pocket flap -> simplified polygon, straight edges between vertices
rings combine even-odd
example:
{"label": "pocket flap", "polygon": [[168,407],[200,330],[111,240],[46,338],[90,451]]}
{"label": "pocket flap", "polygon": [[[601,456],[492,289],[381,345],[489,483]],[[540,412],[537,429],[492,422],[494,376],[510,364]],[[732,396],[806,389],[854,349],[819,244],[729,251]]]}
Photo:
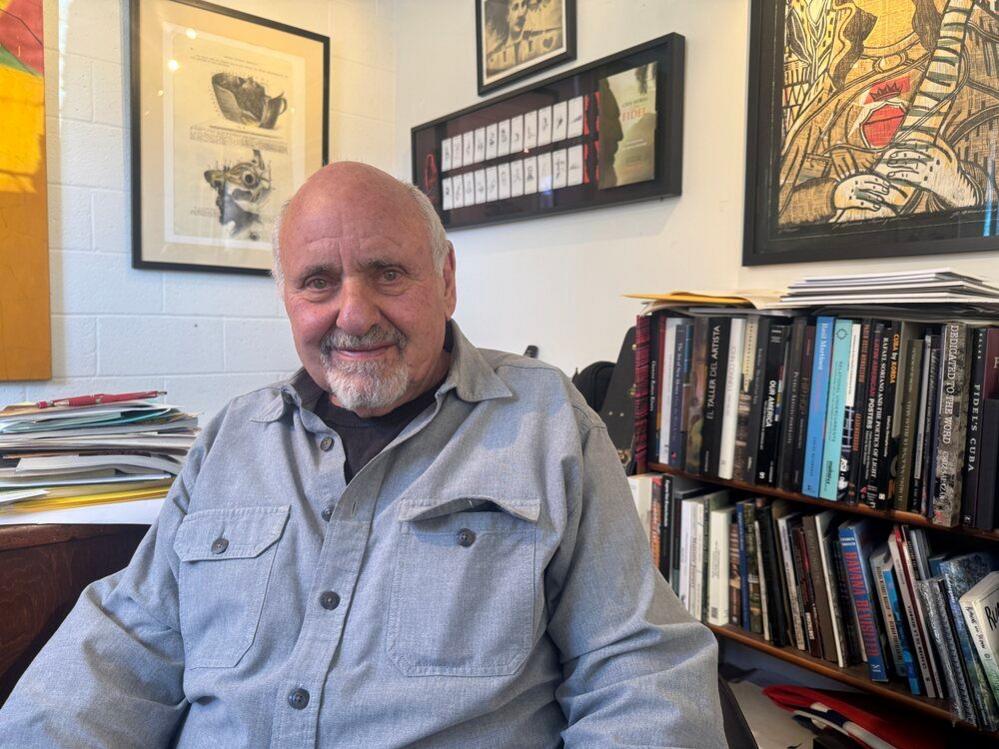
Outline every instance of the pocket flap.
{"label": "pocket flap", "polygon": [[188,514],[181,523],[175,537],[173,548],[182,561],[217,560],[256,557],[278,540],[282,533],[289,514],[290,506],[247,507],[203,510]]}
{"label": "pocket flap", "polygon": [[398,515],[399,522],[430,519],[464,511],[480,511],[490,509],[497,509],[529,522],[537,522],[540,512],[540,500],[536,498],[519,498],[515,499],[481,495],[467,495],[462,497],[433,499],[421,498],[407,498],[402,500]]}

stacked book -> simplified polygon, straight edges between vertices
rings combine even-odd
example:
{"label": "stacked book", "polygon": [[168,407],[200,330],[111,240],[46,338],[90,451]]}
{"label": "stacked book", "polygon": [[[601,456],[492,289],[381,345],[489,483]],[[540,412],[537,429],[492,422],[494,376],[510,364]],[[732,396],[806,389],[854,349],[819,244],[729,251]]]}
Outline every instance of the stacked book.
{"label": "stacked book", "polygon": [[719,626],[736,626],[777,645],[794,648],[842,667],[863,666],[872,682],[901,681],[913,694],[948,700],[953,715],[987,730],[999,729],[999,559],[992,551],[932,550],[925,529],[899,525],[723,490],[678,476],[647,474],[637,479],[651,484],[651,544],[653,559],[688,611],[697,619]]}
{"label": "stacked book", "polygon": [[81,522],[86,513],[60,515],[49,511],[101,507],[124,502],[141,503],[142,515],[151,520],[169,489],[197,435],[197,417],[169,405],[151,402],[160,392],[86,396],[48,403],[14,405],[0,410],[0,524],[31,522]]}
{"label": "stacked book", "polygon": [[[938,318],[939,308],[925,304],[915,316],[905,306],[856,308],[848,306],[817,309],[748,311],[742,307],[666,308],[639,317],[636,333],[635,456],[640,466],[652,461],[692,473],[768,486],[829,500],[920,513],[945,526],[964,525],[987,530],[997,526],[997,457],[999,453],[999,330],[988,317]],[[991,286],[961,277],[944,281],[978,288],[982,296]],[[815,278],[806,290],[834,284]],[[877,296],[888,300],[883,278]]]}

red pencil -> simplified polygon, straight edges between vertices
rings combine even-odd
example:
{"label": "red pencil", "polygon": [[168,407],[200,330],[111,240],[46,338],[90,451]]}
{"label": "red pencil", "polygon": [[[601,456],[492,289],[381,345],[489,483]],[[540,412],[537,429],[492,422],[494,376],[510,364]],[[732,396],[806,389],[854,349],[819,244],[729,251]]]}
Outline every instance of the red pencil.
{"label": "red pencil", "polygon": [[112,394],[97,394],[77,396],[49,401],[39,401],[34,405],[40,409],[63,406],[70,407],[79,407],[134,400],[143,400],[165,395],[166,391],[143,391],[139,392]]}

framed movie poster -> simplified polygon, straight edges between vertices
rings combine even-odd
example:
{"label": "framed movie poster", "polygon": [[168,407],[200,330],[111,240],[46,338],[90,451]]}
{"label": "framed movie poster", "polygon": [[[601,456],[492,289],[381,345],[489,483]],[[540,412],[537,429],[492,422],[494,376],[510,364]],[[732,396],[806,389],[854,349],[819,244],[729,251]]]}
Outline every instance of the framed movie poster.
{"label": "framed movie poster", "polygon": [[309,175],[328,161],[329,37],[195,0],[131,0],[131,78],[133,266],[139,268],[198,270],[267,274],[271,265],[271,234],[279,209]]}
{"label": "framed movie poster", "polygon": [[672,33],[582,67],[411,129],[413,182],[430,198],[447,228],[467,227],[649,199],[680,195],[682,179],[683,83],[684,38]]}
{"label": "framed movie poster", "polygon": [[997,190],[999,139],[999,9],[996,0],[752,0],[752,20],[744,264],[930,254],[999,249],[999,194]]}
{"label": "framed movie poster", "polygon": [[575,0],[475,0],[477,26],[476,33],[477,47],[478,93],[482,95],[513,82],[576,57],[575,18]]}

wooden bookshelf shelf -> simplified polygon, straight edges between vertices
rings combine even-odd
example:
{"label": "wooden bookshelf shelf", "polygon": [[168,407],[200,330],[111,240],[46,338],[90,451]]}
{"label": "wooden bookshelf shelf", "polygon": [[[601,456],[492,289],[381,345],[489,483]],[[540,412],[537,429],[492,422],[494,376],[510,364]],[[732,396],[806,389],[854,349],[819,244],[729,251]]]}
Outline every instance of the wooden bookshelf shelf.
{"label": "wooden bookshelf shelf", "polygon": [[785,491],[772,487],[691,473],[660,463],[648,463],[649,470],[765,496],[831,509],[845,513],[878,518],[891,522],[900,523],[991,541],[999,541],[999,531],[994,530],[988,531],[960,526],[948,527],[935,524],[919,513],[892,510],[884,511],[875,510],[865,505],[855,505],[822,499]]}
{"label": "wooden bookshelf shelf", "polygon": [[757,635],[733,626],[720,626],[708,624],[709,628],[719,637],[726,638],[839,682],[879,696],[934,717],[978,732],[977,728],[971,724],[956,719],[948,708],[946,700],[921,697],[912,695],[904,684],[897,682],[874,682],[869,679],[866,666],[861,665],[842,668],[791,647],[777,647]]}

